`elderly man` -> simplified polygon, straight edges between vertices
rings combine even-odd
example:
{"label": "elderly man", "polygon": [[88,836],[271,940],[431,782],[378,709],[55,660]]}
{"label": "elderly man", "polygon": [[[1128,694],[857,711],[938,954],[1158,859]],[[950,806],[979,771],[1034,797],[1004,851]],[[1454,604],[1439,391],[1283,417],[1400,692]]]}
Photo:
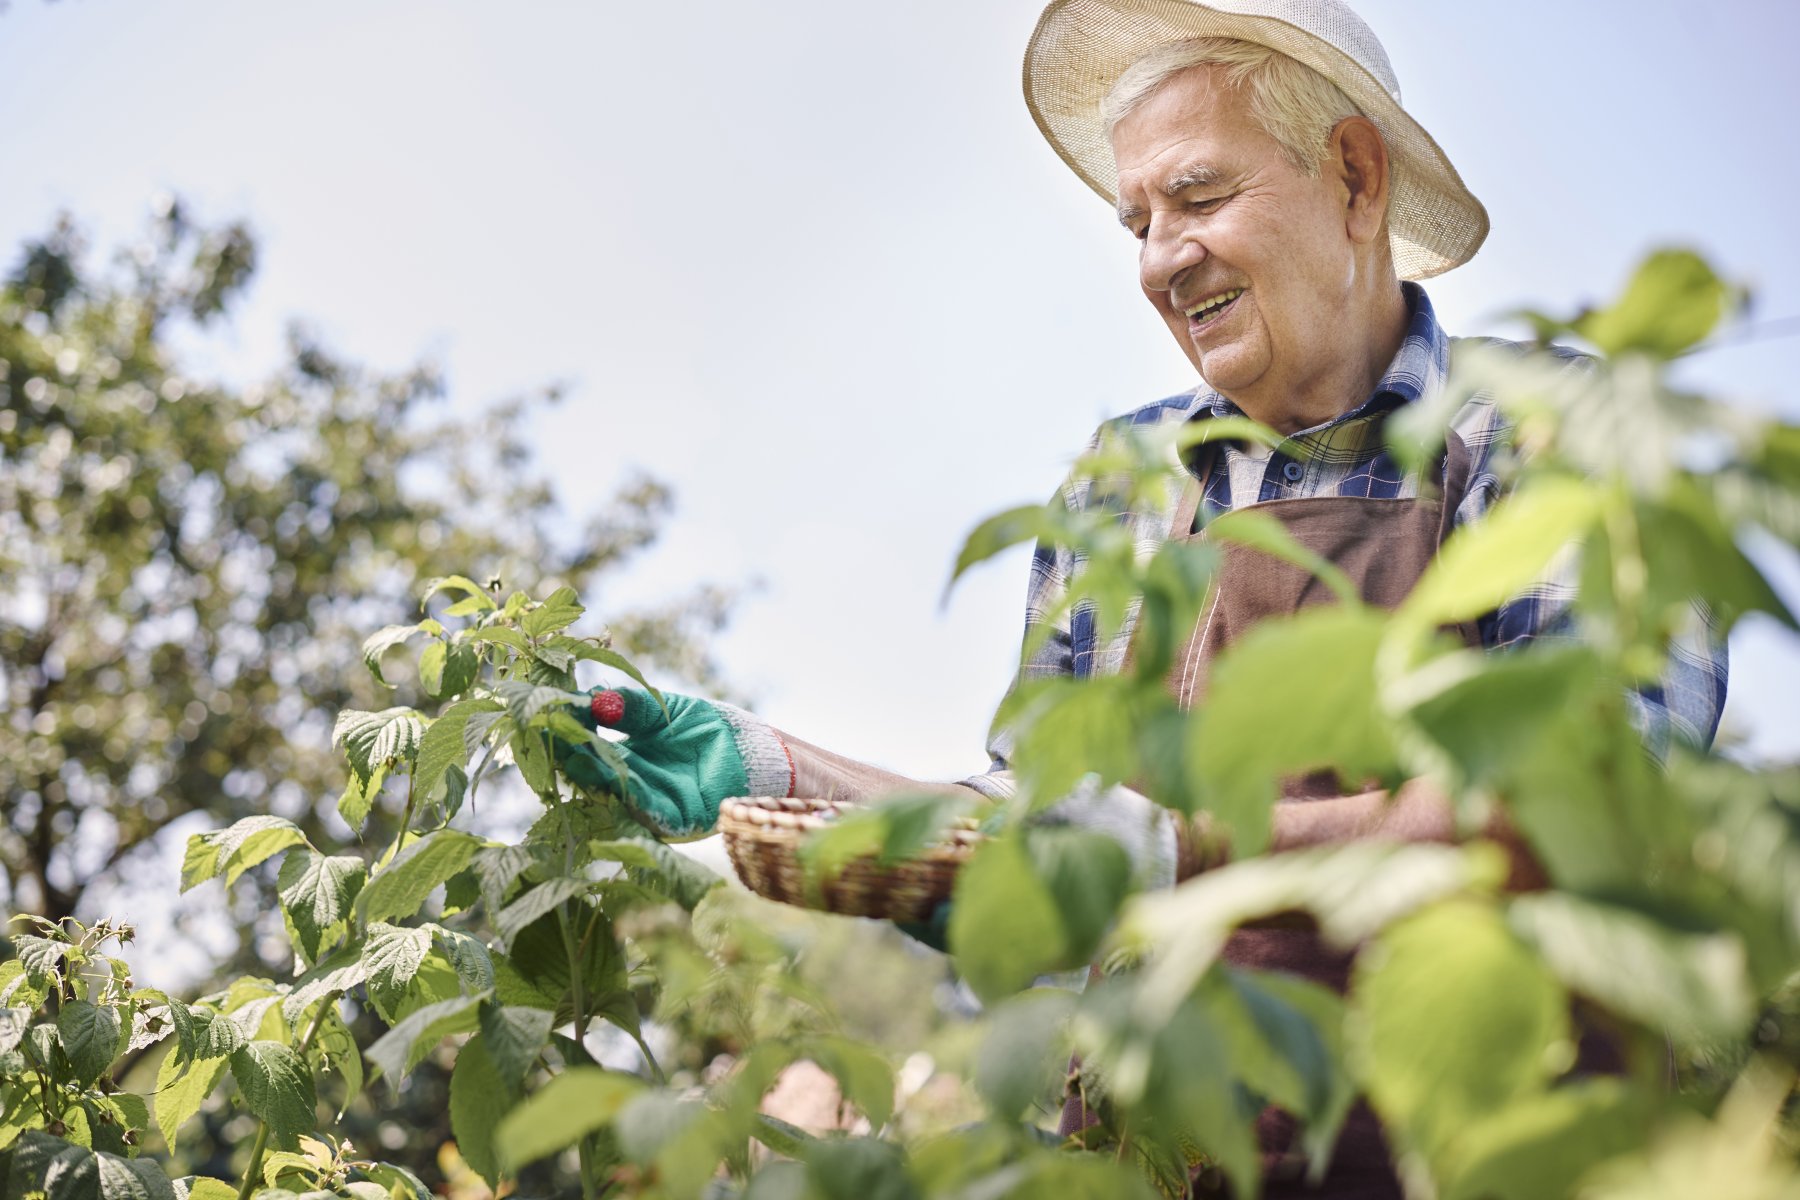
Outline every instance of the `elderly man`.
{"label": "elderly man", "polygon": [[[1444,458],[1425,478],[1402,469],[1384,448],[1383,420],[1443,388],[1451,346],[1418,282],[1469,260],[1485,237],[1488,218],[1431,137],[1402,109],[1394,74],[1376,36],[1340,0],[1056,0],[1043,14],[1026,55],[1026,99],[1045,136],[1080,177],[1109,201],[1138,245],[1141,289],[1200,375],[1200,385],[1119,418],[1119,423],[1155,426],[1244,414],[1285,436],[1280,448],[1209,442],[1190,464],[1187,490],[1169,509],[1128,515],[1142,544],[1195,536],[1211,514],[1265,503],[1297,539],[1344,568],[1372,604],[1399,604],[1450,531],[1484,516],[1499,487],[1489,459],[1507,435],[1495,405],[1477,395],[1451,419]],[[801,742],[734,708],[675,696],[668,721],[642,693],[596,699],[596,719],[628,731],[640,805],[673,833],[708,830],[722,798],[742,793],[852,798],[922,785]],[[1296,791],[1274,813],[1274,849],[1361,839],[1450,840],[1455,833],[1448,804],[1425,786],[1409,785],[1396,795]],[[1091,608],[1058,603],[1080,563],[1065,547],[1040,546],[1033,562],[1028,627],[1062,613],[1022,672],[1028,677],[1119,673],[1130,655],[1130,626],[1101,641]],[[1250,624],[1295,609],[1305,590],[1294,579],[1229,558],[1170,683],[1186,703],[1202,702],[1210,662]],[[1634,697],[1648,741],[1711,740],[1724,696],[1723,650],[1704,645],[1675,654],[1662,686]],[[1143,799],[1122,790],[1075,806],[1073,818],[1104,827],[1122,809],[1132,818],[1113,822],[1150,885],[1172,882],[1177,844],[1171,821],[1144,820]],[[1269,930],[1239,933],[1224,954],[1233,963],[1294,971],[1342,987],[1346,965],[1303,931]],[[1359,1110],[1339,1144],[1325,1195],[1399,1195],[1374,1118]],[[1464,636],[1494,649],[1545,634],[1567,606],[1568,588],[1549,583],[1487,615]],[[1271,1113],[1262,1128],[1275,1195],[1291,1175],[1283,1155],[1293,1130]],[[989,796],[1010,795],[1009,741],[998,735],[992,769],[961,784]],[[1082,483],[1064,490],[1072,508],[1090,502]]]}

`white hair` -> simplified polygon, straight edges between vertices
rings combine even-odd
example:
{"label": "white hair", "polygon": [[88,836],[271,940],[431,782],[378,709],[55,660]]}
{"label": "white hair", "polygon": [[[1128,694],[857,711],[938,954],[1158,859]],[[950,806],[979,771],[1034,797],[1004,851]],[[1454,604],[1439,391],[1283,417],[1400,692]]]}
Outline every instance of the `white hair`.
{"label": "white hair", "polygon": [[1240,40],[1208,37],[1190,39],[1159,45],[1131,64],[1120,76],[1102,102],[1100,111],[1109,137],[1115,126],[1175,74],[1199,66],[1216,66],[1227,87],[1247,90],[1251,120],[1279,144],[1292,166],[1310,176],[1318,177],[1334,127],[1345,117],[1366,115],[1334,84],[1310,67],[1265,45]]}

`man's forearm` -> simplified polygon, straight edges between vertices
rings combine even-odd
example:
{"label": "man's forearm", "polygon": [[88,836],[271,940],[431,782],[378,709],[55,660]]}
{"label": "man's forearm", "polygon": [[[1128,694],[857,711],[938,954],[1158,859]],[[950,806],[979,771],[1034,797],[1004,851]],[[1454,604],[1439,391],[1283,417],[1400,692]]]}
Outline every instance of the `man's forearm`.
{"label": "man's forearm", "polygon": [[[1459,840],[1451,804],[1439,789],[1421,779],[1404,783],[1397,793],[1374,791],[1347,796],[1278,804],[1274,810],[1271,841],[1272,852],[1360,840],[1453,843]],[[1509,860],[1508,890],[1531,890],[1546,885],[1542,870],[1517,832],[1503,818],[1495,818],[1480,832],[1506,849]]]}
{"label": "man's forearm", "polygon": [[813,746],[784,732],[779,732],[792,757],[795,771],[794,794],[799,797],[862,803],[880,795],[903,792],[939,792],[980,796],[973,789],[957,784],[923,782]]}

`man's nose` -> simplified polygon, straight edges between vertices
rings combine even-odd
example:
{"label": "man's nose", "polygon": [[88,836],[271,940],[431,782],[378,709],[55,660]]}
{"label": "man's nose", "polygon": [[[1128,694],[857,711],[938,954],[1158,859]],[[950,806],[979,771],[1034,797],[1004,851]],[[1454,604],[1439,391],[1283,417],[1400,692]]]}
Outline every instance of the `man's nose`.
{"label": "man's nose", "polygon": [[1153,218],[1148,228],[1140,253],[1140,279],[1142,287],[1148,292],[1169,292],[1181,274],[1204,261],[1208,254],[1204,245],[1181,221]]}

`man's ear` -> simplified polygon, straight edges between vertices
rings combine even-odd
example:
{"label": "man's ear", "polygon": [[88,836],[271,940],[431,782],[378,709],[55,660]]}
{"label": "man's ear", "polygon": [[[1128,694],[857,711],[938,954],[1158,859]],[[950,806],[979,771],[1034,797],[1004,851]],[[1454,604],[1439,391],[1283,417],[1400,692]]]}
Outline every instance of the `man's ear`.
{"label": "man's ear", "polygon": [[1358,244],[1370,244],[1381,236],[1385,230],[1391,180],[1390,161],[1385,143],[1376,125],[1366,117],[1352,116],[1342,120],[1333,128],[1324,169],[1335,173],[1343,189],[1347,235]]}

